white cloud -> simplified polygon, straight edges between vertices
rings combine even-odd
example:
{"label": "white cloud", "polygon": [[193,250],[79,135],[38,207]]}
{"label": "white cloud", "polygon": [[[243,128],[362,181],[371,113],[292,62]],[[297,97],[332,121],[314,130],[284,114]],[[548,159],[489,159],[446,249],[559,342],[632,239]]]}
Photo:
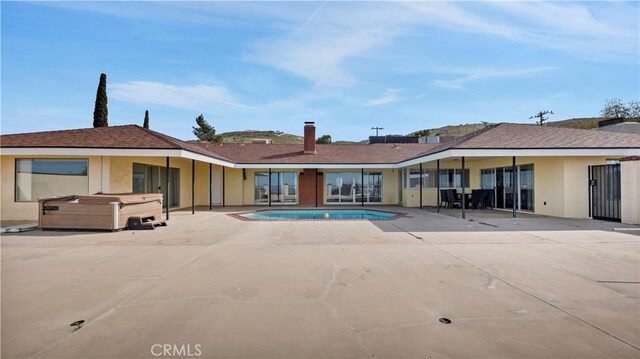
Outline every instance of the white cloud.
{"label": "white cloud", "polygon": [[393,103],[403,100],[398,95],[400,91],[397,89],[386,89],[384,93],[379,97],[369,100],[362,105],[367,106],[373,106],[384,105]]}
{"label": "white cloud", "polygon": [[556,70],[558,69],[555,67],[539,67],[533,68],[511,70],[479,69],[453,70],[444,70],[443,73],[458,74],[462,74],[463,76],[448,80],[433,80],[431,84],[441,87],[455,89],[459,89],[469,82],[488,79],[503,78],[514,78],[525,77],[544,72]]}
{"label": "white cloud", "polygon": [[402,2],[401,4],[423,15],[425,20],[432,26],[444,27],[456,31],[493,35],[520,42],[533,44],[538,47],[556,50],[593,60],[608,61],[636,61],[638,56],[639,27],[637,17],[638,8],[622,2],[612,2],[602,6],[586,6],[582,4],[538,1],[491,1],[480,3],[467,3],[463,6],[453,3],[415,2]]}
{"label": "white cloud", "polygon": [[365,56],[372,50],[388,43],[404,31],[408,16],[413,16],[399,7],[385,3],[359,3],[324,3],[317,9],[291,26],[290,30],[279,36],[267,39],[254,44],[245,56],[245,60],[270,66],[290,73],[298,77],[306,79],[319,86],[354,86],[358,81],[347,63],[351,60]]}
{"label": "white cloud", "polygon": [[194,110],[205,111],[209,109],[223,107],[247,107],[237,101],[228,91],[225,87],[208,85],[180,86],[149,81],[130,81],[122,83],[114,83],[109,86],[109,96],[122,101],[139,104],[150,104]]}
{"label": "white cloud", "polygon": [[[463,3],[427,1],[423,2],[323,3],[317,9],[309,8],[296,20],[290,15],[279,20],[289,25],[280,27],[284,32],[277,36],[254,43],[243,59],[277,68],[321,86],[352,86],[358,83],[362,72],[361,59],[372,60],[386,46],[406,35],[427,32],[432,28],[445,28],[450,31],[490,35],[592,59],[608,61],[635,61],[638,53],[638,23],[632,17],[638,10],[623,4],[608,4],[604,6],[589,6],[574,3],[514,2]],[[407,58],[402,64],[407,65],[420,59]],[[600,8],[613,8],[620,7],[604,13]],[[616,15],[616,21],[609,21],[612,13]]]}
{"label": "white cloud", "polygon": [[[214,26],[238,27],[265,26],[269,29],[248,46],[242,58],[247,61],[272,67],[309,81],[315,86],[352,87],[362,80],[372,60],[404,36],[430,32],[434,27],[477,35],[489,35],[574,55],[592,60],[636,63],[640,49],[639,42],[638,7],[630,2],[573,2],[515,1],[461,2],[412,1],[404,2],[318,2],[169,2],[124,2],[115,7],[102,2],[53,2],[44,4],[150,21],[192,22]],[[410,68],[425,58],[404,58],[398,67]],[[390,66],[372,71],[393,71]]]}

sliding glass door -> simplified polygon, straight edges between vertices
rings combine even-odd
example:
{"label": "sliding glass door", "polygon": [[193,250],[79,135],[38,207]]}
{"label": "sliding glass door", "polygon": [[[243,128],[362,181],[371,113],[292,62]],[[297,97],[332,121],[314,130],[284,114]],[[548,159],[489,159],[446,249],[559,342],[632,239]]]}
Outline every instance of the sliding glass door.
{"label": "sliding glass door", "polygon": [[254,179],[254,187],[255,189],[254,200],[256,204],[265,204],[269,203],[269,195],[272,204],[276,204],[280,203],[285,204],[295,204],[298,202],[297,191],[297,172],[271,172],[271,185],[269,189],[269,172],[256,172]]}
{"label": "sliding glass door", "polygon": [[[166,201],[167,190],[166,192],[166,167],[162,167],[143,164],[133,163],[132,190],[135,193],[163,193],[163,197]],[[175,168],[170,168],[169,175],[170,207],[178,207],[180,202],[179,193],[180,195],[180,182],[179,184],[180,174],[179,169]]]}
{"label": "sliding glass door", "polygon": [[[501,208],[508,209],[513,208],[513,201],[516,200],[516,209],[526,211],[534,211],[534,166],[531,164],[527,165],[521,165],[516,167],[515,175],[511,166],[498,168],[486,169],[481,169],[481,189],[495,189],[495,208]],[[515,195],[513,192],[513,186],[515,180],[516,188]]]}
{"label": "sliding glass door", "polygon": [[519,191],[520,189],[519,206],[522,211],[523,210],[534,211],[534,178],[533,165],[524,165],[519,167]]}
{"label": "sliding glass door", "polygon": [[[366,203],[382,203],[382,172],[365,172],[364,175],[360,172],[327,172],[325,180],[326,196],[327,203],[336,204],[347,203],[360,203],[363,201]],[[364,177],[364,188],[362,181]]]}

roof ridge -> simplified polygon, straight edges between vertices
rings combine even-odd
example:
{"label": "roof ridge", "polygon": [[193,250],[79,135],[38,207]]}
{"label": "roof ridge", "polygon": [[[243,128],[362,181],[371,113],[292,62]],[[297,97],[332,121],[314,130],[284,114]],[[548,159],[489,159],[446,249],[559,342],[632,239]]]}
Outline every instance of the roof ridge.
{"label": "roof ridge", "polygon": [[185,147],[172,141],[173,140],[175,140],[186,143],[186,142],[171,136],[165,135],[151,129],[142,127],[138,125],[133,124],[137,129],[149,134],[163,141],[164,142],[174,146],[177,146],[182,149],[186,149]]}
{"label": "roof ridge", "polygon": [[[61,132],[66,132],[86,130],[101,129],[105,127],[86,127],[84,128],[63,129],[61,130],[51,130],[43,131],[27,132],[17,133],[1,134],[0,136],[28,135],[48,133]],[[127,125],[122,125],[108,126],[105,128],[126,127],[134,126],[138,127],[140,127],[134,124],[125,124]]]}
{"label": "roof ridge", "polygon": [[494,129],[507,124],[503,122],[502,123],[490,124],[483,128],[479,130],[463,136],[456,138],[452,141],[450,145],[447,149],[455,148],[461,145],[469,140],[487,132]]}

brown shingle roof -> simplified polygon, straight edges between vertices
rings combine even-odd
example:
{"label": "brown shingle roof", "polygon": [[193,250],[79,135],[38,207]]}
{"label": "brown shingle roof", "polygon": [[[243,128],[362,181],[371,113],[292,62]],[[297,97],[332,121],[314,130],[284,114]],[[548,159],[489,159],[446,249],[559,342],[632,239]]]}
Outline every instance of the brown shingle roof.
{"label": "brown shingle roof", "polygon": [[227,160],[204,150],[199,146],[135,125],[117,126],[40,132],[0,135],[0,147],[6,148],[15,147],[58,148],[103,148],[126,149],[182,149],[201,154]]}
{"label": "brown shingle roof", "polygon": [[640,148],[640,135],[634,134],[517,124],[500,124],[454,140],[444,139],[438,144],[386,144],[316,145],[317,155],[303,155],[303,145],[253,144],[230,144],[190,143],[150,130],[134,125],[4,135],[0,136],[0,147],[79,148],[154,149],[181,149],[230,162],[248,164],[393,164],[439,152],[448,149],[498,149],[627,148]]}
{"label": "brown shingle roof", "polygon": [[464,149],[535,149],[552,148],[556,149],[571,148],[640,148],[640,135],[636,134],[585,130],[581,129],[552,127],[523,124],[510,124],[502,123],[488,130],[470,137],[464,141],[455,145],[455,148]]}
{"label": "brown shingle roof", "polygon": [[250,164],[375,164],[396,163],[419,155],[429,148],[435,148],[440,145],[434,144],[333,144],[328,145],[316,144],[317,154],[303,154],[303,145],[289,144],[213,144],[197,143],[210,152],[232,159],[235,163]]}

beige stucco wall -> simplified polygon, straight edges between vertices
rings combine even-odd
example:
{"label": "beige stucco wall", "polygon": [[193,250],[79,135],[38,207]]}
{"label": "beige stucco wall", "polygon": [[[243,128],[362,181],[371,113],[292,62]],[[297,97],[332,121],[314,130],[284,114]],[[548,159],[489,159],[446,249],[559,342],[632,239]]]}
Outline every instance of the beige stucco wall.
{"label": "beige stucco wall", "polygon": [[[166,167],[166,157],[112,157],[110,160],[110,169],[109,173],[110,179],[110,192],[131,192],[133,184],[132,180],[133,170],[133,163],[139,163],[162,167]],[[169,167],[180,169],[180,208],[191,207],[191,160],[184,158],[171,158],[169,161]],[[209,206],[209,164],[196,161],[195,181],[195,201],[197,206]],[[226,168],[226,173],[227,185],[231,185],[232,188],[227,187],[227,204],[232,205],[241,204],[235,196],[237,187],[232,185],[236,181],[235,172],[239,171],[235,169]],[[212,189],[215,191],[221,191],[222,185],[221,181],[216,182],[214,178]],[[218,173],[222,172],[222,167],[218,165],[212,165],[214,173]]]}
{"label": "beige stucco wall", "polygon": [[640,224],[640,161],[625,161],[621,162],[621,215],[622,223],[633,224]]}
{"label": "beige stucco wall", "polygon": [[606,158],[602,157],[569,157],[564,160],[564,193],[565,209],[563,217],[574,218],[589,218],[589,198],[588,175],[588,165],[600,165],[606,163]]}
{"label": "beige stucco wall", "polygon": [[[109,176],[108,169],[104,172],[105,167],[103,158],[99,156],[57,156],[53,157],[41,156],[10,156],[2,155],[0,161],[1,166],[0,175],[1,190],[0,195],[0,219],[5,220],[37,220],[38,216],[38,205],[37,201],[25,202],[15,202],[15,164],[16,158],[32,159],[35,158],[63,158],[88,159],[88,193],[92,193],[104,191],[104,178]],[[63,190],[67,192],[77,192],[70,187]],[[60,193],[60,195],[67,195],[72,193]],[[87,194],[85,193],[76,193],[79,194]]]}
{"label": "beige stucco wall", "polygon": [[225,184],[224,189],[225,205],[244,205],[244,186],[242,180],[242,169],[232,168],[225,168]]}

